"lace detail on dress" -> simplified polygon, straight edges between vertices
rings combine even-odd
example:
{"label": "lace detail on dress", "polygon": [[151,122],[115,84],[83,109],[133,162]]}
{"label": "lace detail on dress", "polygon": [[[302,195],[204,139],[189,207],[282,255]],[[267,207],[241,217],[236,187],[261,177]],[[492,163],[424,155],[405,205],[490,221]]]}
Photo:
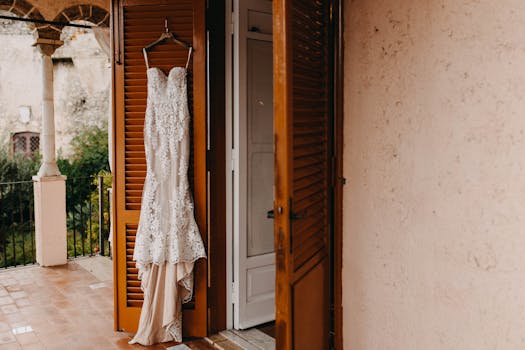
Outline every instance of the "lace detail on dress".
{"label": "lace detail on dress", "polygon": [[[166,75],[157,68],[148,68],[148,97],[144,131],[145,149],[147,164],[147,172],[143,192],[142,204],[133,257],[136,262],[140,278],[149,264],[160,264],[167,262],[174,264],[181,262],[193,262],[206,256],[202,240],[194,216],[193,202],[187,177],[189,157],[189,112],[187,104],[186,70],[177,66]],[[190,301],[193,287],[193,277],[190,273],[179,282],[187,292],[180,298],[185,302]]]}
{"label": "lace detail on dress", "polygon": [[182,342],[182,320],[178,318],[176,318],[171,325],[168,326],[168,331],[171,335],[172,336],[174,341],[177,342]]}

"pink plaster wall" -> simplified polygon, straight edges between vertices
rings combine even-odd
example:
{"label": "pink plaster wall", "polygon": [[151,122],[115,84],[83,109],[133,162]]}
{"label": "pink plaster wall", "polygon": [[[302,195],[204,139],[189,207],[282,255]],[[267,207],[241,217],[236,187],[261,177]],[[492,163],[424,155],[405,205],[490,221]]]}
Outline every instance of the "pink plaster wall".
{"label": "pink plaster wall", "polygon": [[525,2],[518,0],[347,0],[345,14],[345,175],[347,179],[344,195],[344,259],[343,264],[345,349],[360,350],[525,349]]}

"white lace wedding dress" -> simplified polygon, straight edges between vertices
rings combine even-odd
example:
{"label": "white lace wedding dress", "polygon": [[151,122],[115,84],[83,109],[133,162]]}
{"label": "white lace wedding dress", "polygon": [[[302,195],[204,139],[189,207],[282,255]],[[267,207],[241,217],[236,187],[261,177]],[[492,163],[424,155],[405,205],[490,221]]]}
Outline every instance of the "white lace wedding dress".
{"label": "white lace wedding dress", "polygon": [[133,257],[136,263],[144,292],[144,301],[137,333],[130,343],[139,343],[145,345],[168,341],[181,341],[182,335],[181,331],[182,319],[181,304],[191,300],[193,287],[193,265],[197,259],[206,257],[202,240],[194,218],[193,202],[187,175],[190,149],[189,130],[189,112],[187,102],[186,69],[182,67],[173,67],[168,75],[158,68],[147,68],[148,96],[144,130],[144,139],[147,169],[143,192],[141,210]]}

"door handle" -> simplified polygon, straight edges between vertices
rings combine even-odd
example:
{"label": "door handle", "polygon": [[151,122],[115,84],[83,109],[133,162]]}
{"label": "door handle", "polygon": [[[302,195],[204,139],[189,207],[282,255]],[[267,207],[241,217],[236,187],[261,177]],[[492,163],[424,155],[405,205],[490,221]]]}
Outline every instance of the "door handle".
{"label": "door handle", "polygon": [[[293,220],[297,220],[305,218],[307,215],[306,211],[304,211],[300,213],[291,213],[290,215],[290,219]],[[269,219],[273,219],[275,218],[275,214],[273,209],[269,211],[267,211],[266,216]]]}

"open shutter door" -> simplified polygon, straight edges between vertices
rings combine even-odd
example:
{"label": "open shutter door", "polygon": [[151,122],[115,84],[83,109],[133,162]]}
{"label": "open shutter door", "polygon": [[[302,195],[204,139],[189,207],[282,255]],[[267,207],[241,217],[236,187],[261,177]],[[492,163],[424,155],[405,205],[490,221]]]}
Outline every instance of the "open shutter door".
{"label": "open shutter door", "polygon": [[[147,95],[147,78],[142,48],[157,39],[164,30],[165,18],[170,28],[181,40],[192,44],[195,50],[188,78],[188,90],[190,113],[192,117],[192,148],[189,176],[194,196],[196,220],[206,245],[207,219],[206,190],[206,133],[205,4],[204,0],[181,0],[177,1],[149,0],[112,0],[114,53],[113,72],[114,109],[114,201],[115,205],[113,245],[115,262],[115,329],[136,332],[143,298],[135,264],[132,259],[140,211],[143,185],[146,173],[143,132]],[[183,330],[185,336],[206,336],[207,324],[207,279],[206,262],[202,260],[196,263],[194,299],[189,303],[184,305]],[[168,43],[155,48],[149,55],[151,65],[167,71],[174,66],[185,66],[188,50],[174,44]]]}
{"label": "open shutter door", "polygon": [[275,149],[276,155],[275,170],[276,314],[277,349],[328,349],[330,328],[330,278],[331,196],[331,142],[332,124],[330,75],[331,59],[329,30],[330,26],[329,5],[327,0],[274,0],[274,43]]}

